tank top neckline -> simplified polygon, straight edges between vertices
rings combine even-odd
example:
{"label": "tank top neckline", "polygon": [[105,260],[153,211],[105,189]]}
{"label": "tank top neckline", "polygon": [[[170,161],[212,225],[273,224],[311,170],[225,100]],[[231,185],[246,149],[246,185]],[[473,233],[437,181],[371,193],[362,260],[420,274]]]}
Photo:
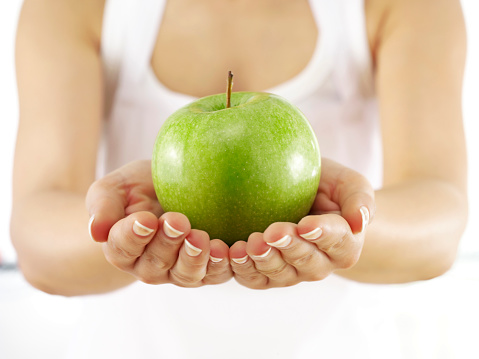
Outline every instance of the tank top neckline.
{"label": "tank top neckline", "polygon": [[[328,6],[328,2],[309,0],[309,4],[318,32],[314,50],[305,67],[297,74],[291,78],[279,84],[267,89],[261,90],[261,92],[267,92],[279,95],[293,101],[310,93],[319,87],[323,82],[332,68],[333,62],[333,57],[332,55],[335,50],[335,32],[330,30],[335,19],[334,7]],[[164,15],[167,0],[163,0],[160,8],[154,41],[149,41],[150,46],[148,54],[144,63],[145,69],[145,78],[150,87],[155,91],[164,96],[173,97],[189,102],[196,100],[197,96],[192,95],[173,90],[162,83],[155,73],[151,64],[151,61],[158,31]]]}

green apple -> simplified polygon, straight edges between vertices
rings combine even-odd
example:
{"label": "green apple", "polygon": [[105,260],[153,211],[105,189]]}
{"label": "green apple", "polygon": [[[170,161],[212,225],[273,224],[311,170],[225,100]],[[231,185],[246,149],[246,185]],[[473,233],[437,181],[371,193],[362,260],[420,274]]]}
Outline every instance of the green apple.
{"label": "green apple", "polygon": [[188,217],[193,228],[204,230],[213,238],[220,238],[230,245],[239,240],[247,240],[251,232],[263,232],[272,222],[297,222],[309,212],[318,189],[321,168],[319,146],[315,135],[308,121],[298,108],[279,96],[267,93],[237,92],[231,94],[230,107],[225,105],[225,94],[220,94],[201,98],[178,110],[168,118],[161,128],[156,140],[152,160],[152,173],[156,194],[164,210],[184,213]]}

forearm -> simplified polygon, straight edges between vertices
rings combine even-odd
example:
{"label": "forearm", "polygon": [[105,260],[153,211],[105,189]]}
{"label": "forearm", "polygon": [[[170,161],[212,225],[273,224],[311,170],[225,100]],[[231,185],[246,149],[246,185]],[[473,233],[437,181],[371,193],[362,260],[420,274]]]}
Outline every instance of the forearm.
{"label": "forearm", "polygon": [[14,202],[11,227],[12,240],[16,248],[20,267],[25,277],[31,284],[39,289],[49,293],[70,296],[106,292],[120,288],[134,282],[134,277],[115,268],[106,261],[100,245],[89,238],[87,225],[88,221],[88,214],[85,209],[84,196],[64,191],[54,190],[34,195]]}
{"label": "forearm", "polygon": [[376,198],[377,210],[375,218],[368,228],[364,246],[360,259],[354,268],[336,272],[345,277],[362,282],[381,283],[398,283],[429,279],[441,275],[450,268],[454,261],[458,244],[465,226],[467,215],[467,203],[466,196],[455,187],[444,182],[429,180],[421,180],[391,187],[387,187],[376,192]]}

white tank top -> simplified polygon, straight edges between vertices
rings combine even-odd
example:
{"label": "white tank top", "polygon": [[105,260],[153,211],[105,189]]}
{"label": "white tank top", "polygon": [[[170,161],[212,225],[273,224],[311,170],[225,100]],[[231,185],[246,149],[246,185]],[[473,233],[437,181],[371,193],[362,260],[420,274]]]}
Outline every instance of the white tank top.
{"label": "white tank top", "polygon": [[[317,134],[322,156],[334,159],[366,175],[376,188],[381,185],[381,148],[371,60],[365,28],[363,0],[310,0],[311,9],[319,27],[319,35],[314,53],[306,67],[294,78],[266,91],[280,95],[296,104],[306,116]],[[100,162],[103,166],[99,176],[137,158],[150,158],[157,132],[166,118],[180,107],[195,99],[191,96],[175,92],[164,86],[154,75],[150,62],[166,0],[143,0],[138,3],[132,0],[106,1],[102,39],[102,52],[105,64],[107,105],[104,151],[105,158]]]}
{"label": "white tank top", "polygon": [[[151,286],[139,282],[109,294],[85,297],[84,312],[71,346],[70,358],[314,358],[396,358],[397,349],[386,314],[381,309],[381,287],[361,284],[332,275],[321,282],[304,283],[288,288],[257,291],[240,286],[233,280],[221,285],[190,289],[167,285]],[[372,68],[366,33],[363,0],[309,0],[320,33],[313,56],[303,71],[289,81],[269,90],[295,103],[308,118],[317,134],[322,156],[332,158],[366,175],[376,188],[381,185],[381,157],[377,109],[374,93]],[[160,83],[150,67],[150,61],[166,0],[108,0],[105,7],[102,40],[102,52],[106,77],[107,103],[105,117],[105,131],[99,164],[99,176],[133,160],[150,158],[156,135],[164,120],[177,109],[195,98],[172,91]]]}

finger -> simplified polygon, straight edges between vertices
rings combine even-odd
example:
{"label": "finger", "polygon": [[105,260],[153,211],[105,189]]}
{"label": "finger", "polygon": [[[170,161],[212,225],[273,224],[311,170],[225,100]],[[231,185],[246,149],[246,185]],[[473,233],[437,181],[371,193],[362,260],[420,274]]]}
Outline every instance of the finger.
{"label": "finger", "polygon": [[317,197],[312,213],[317,213],[318,206],[329,208],[328,210],[322,210],[318,213],[330,213],[334,211],[329,210],[334,207],[333,203],[339,204],[342,216],[347,220],[354,234],[362,232],[371,221],[374,216],[375,212],[374,190],[366,178],[354,170],[345,167],[329,159],[322,159],[322,163],[324,175],[321,179],[319,187],[318,193],[324,195]]}
{"label": "finger", "polygon": [[203,284],[218,284],[223,283],[227,281],[232,278],[233,274],[231,267],[229,263],[229,259],[228,255],[229,249],[228,245],[222,241],[218,239],[210,240],[210,256],[209,261],[207,267],[207,272],[205,277],[203,280]]}
{"label": "finger", "polygon": [[354,234],[356,234],[364,231],[374,215],[375,209],[374,191],[367,179],[355,171],[349,170],[343,175],[343,179],[337,191],[339,194],[338,202],[341,208],[341,214],[349,224]]}
{"label": "finger", "polygon": [[119,221],[112,227],[107,241],[103,245],[103,249],[106,259],[112,264],[118,268],[125,271],[132,272],[136,261],[143,253],[147,245],[154,236],[158,228],[158,220],[151,212],[138,212],[127,217]]}
{"label": "finger", "polygon": [[189,235],[191,230],[191,226],[189,221],[186,216],[180,213],[172,212],[168,212],[161,216],[157,221],[159,229],[154,237],[147,245],[142,255],[135,264],[135,270],[137,274],[143,282],[151,284],[160,284],[168,281],[168,272],[175,264],[178,258],[179,252],[187,235]]}
{"label": "finger", "polygon": [[107,240],[109,231],[114,224],[121,219],[135,212],[146,211],[152,212],[158,216],[163,212],[155,194],[151,176],[151,166],[150,161],[135,161],[124,166],[110,173],[92,184],[88,191],[86,199],[86,207],[90,214],[89,230],[91,238],[99,242],[103,242]]}
{"label": "finger", "polygon": [[343,269],[352,267],[358,260],[363,246],[364,239],[364,235],[353,235],[350,226],[342,216],[331,214],[324,214],[326,215],[304,217],[298,224],[297,229],[299,236],[316,245],[319,250],[324,252],[329,258],[336,269],[341,268]]}
{"label": "finger", "polygon": [[328,257],[323,252],[319,251],[316,245],[299,237],[297,230],[297,225],[290,223],[281,222],[274,223],[267,228],[264,234],[264,239],[268,245],[275,247],[279,250],[284,261],[289,264],[291,268],[294,268],[297,277],[301,278],[301,280],[320,280],[325,278],[330,272],[332,268]]}
{"label": "finger", "polygon": [[118,172],[114,172],[93,183],[89,188],[86,199],[86,205],[90,215],[89,232],[92,239],[98,242],[103,242],[107,241],[109,232],[114,224],[125,217],[125,208],[127,204],[126,199],[122,190],[123,180]]}
{"label": "finger", "polygon": [[[289,286],[298,283],[298,271],[286,261],[283,255],[283,250],[288,252],[292,245],[284,242],[284,238],[292,235],[284,233],[290,233],[288,223],[272,224],[266,231],[264,235],[260,233],[254,233],[249,237],[246,250],[251,259],[255,262],[255,266],[258,271],[269,278],[269,283],[271,287],[282,286]],[[286,247],[280,246],[276,249],[274,243],[268,245],[266,242],[269,240],[273,242],[286,244]],[[277,233],[272,233],[271,228],[278,228]],[[310,246],[314,249],[314,246],[309,243],[305,243]]]}
{"label": "finger", "polygon": [[249,288],[256,289],[262,289],[267,288],[269,280],[268,277],[259,272],[256,268],[253,260],[248,255],[246,251],[247,243],[243,241],[237,241],[230,247],[229,254],[231,267],[234,273],[234,276],[237,282]]}
{"label": "finger", "polygon": [[178,259],[173,267],[170,271],[170,278],[175,284],[186,287],[196,287],[201,285],[206,273],[210,253],[209,244],[210,240],[207,233],[199,230],[193,229],[185,239],[179,252]]}

